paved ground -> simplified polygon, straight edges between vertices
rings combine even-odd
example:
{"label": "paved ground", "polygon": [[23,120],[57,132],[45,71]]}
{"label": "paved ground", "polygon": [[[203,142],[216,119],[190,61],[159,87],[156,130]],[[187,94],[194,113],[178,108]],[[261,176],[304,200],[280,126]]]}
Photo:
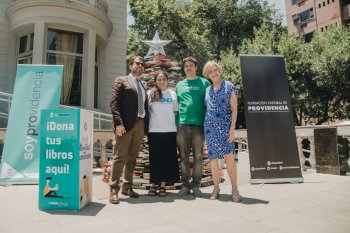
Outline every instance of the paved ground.
{"label": "paved ground", "polygon": [[237,204],[230,201],[230,185],[227,181],[221,185],[221,195],[219,200],[211,201],[207,199],[212,187],[201,188],[204,194],[204,198],[195,198],[191,196],[180,198],[173,191],[166,197],[148,197],[145,191],[138,191],[143,195],[138,199],[131,199],[123,196],[120,205],[112,205],[108,203],[108,189],[99,176],[94,177],[93,202],[79,212],[57,211],[38,211],[38,189],[36,185],[20,185],[4,187],[0,186],[0,233],[14,232],[39,233],[99,232],[118,233],[118,232],[143,233],[196,233],[247,232],[251,233],[258,232],[278,233],[276,232],[310,233],[315,232],[350,233],[350,177],[345,177],[312,173],[304,174],[304,183],[298,184],[277,184],[249,185],[248,159],[246,154],[240,154],[239,173],[240,192],[244,197],[242,203]]}

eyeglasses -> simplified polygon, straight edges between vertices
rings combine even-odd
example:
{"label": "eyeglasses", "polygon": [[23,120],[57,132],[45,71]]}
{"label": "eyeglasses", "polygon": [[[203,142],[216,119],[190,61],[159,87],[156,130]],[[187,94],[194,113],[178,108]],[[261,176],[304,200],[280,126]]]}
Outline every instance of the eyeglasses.
{"label": "eyeglasses", "polygon": [[138,66],[142,65],[140,66],[144,67],[146,65],[143,63],[137,62],[132,63]]}

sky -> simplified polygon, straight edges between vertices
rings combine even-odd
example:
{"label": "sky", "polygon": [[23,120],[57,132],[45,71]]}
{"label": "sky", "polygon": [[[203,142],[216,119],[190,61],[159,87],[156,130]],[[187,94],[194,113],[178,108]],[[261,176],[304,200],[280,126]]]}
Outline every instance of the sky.
{"label": "sky", "polygon": [[[286,25],[287,25],[286,18],[286,17],[285,0],[267,0],[271,5],[274,4],[275,4],[276,8],[280,10],[280,11],[283,15],[284,16],[283,19],[283,23],[281,24]],[[134,19],[133,18],[129,13],[127,19],[127,24],[130,25],[134,23]],[[129,12],[129,5],[128,7],[128,14]]]}
{"label": "sky", "polygon": [[280,11],[283,15],[284,16],[283,19],[283,25],[287,26],[286,15],[285,0],[269,0],[267,1],[271,4],[275,4],[276,8],[280,10]]}

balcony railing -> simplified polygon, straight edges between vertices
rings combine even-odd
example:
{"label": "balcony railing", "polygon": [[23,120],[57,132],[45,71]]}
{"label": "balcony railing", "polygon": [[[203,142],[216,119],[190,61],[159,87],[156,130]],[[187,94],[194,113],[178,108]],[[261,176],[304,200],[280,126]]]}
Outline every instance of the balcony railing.
{"label": "balcony railing", "polygon": [[[99,131],[104,131],[104,130],[112,132],[112,127],[113,123],[111,114],[103,113],[96,111],[85,110],[87,109],[84,110],[90,112],[93,114],[93,118],[94,130]],[[11,94],[0,92],[0,128],[6,128],[7,126],[8,119],[11,106],[12,98],[12,94]],[[61,105],[60,108],[76,108],[72,106],[62,105]]]}
{"label": "balcony railing", "polygon": [[[348,144],[350,143],[350,124],[346,124],[344,125],[317,126],[299,126],[295,127],[298,150],[299,157],[301,165],[306,169],[308,168],[315,169],[316,167],[315,141],[314,138],[314,129],[318,128],[337,127],[337,135],[347,140]],[[247,130],[237,130],[235,133],[236,141],[238,144],[238,151],[249,151],[249,144],[247,134]],[[342,158],[343,162],[350,165],[350,159],[346,154],[345,156],[339,153],[339,157],[346,157]],[[309,147],[304,149],[304,140],[308,141]]]}
{"label": "balcony railing", "polygon": [[95,5],[96,8],[100,10],[106,14],[108,13],[108,5],[106,0],[96,0]]}
{"label": "balcony railing", "polygon": [[[73,3],[80,3],[84,4],[89,5],[97,9],[106,14],[108,13],[108,5],[107,0],[37,0],[40,2],[53,2],[70,4]],[[13,2],[17,3],[26,2],[35,2],[35,0],[13,0]]]}
{"label": "balcony railing", "polygon": [[[316,167],[315,143],[314,139],[314,129],[320,127],[324,128],[327,127],[337,127],[337,135],[347,139],[348,144],[350,141],[350,124],[344,124],[346,125],[328,126],[301,126],[295,127],[299,158],[301,164],[306,169],[310,167],[313,171]],[[108,158],[112,153],[109,144],[115,144],[115,136],[111,129],[113,123],[111,114],[92,112],[94,116],[94,143],[100,144],[98,151],[94,151],[94,156],[98,157],[99,159],[98,163],[103,164],[108,160]],[[0,92],[0,123],[4,124],[1,128],[6,127],[8,118],[8,114],[11,106],[12,95],[10,94]],[[247,130],[235,130],[235,141],[239,147],[235,148],[240,152],[244,151],[249,153],[249,144],[247,134]],[[0,143],[4,138],[7,129],[0,129]],[[350,164],[350,159],[346,155],[342,162]],[[308,148],[304,147],[303,140],[307,140],[309,144]],[[61,105],[61,108],[70,108],[70,106],[65,106]],[[339,152],[340,158],[342,156]]]}
{"label": "balcony railing", "polygon": [[292,5],[296,5],[306,1],[307,0],[292,0]]}

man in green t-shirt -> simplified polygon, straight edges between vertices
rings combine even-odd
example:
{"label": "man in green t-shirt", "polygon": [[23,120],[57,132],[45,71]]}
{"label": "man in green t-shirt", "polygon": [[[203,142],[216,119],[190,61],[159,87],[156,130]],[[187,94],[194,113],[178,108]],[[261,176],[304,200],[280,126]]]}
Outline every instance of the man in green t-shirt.
{"label": "man in green t-shirt", "polygon": [[[181,160],[180,163],[182,187],[178,194],[180,196],[189,195],[192,188],[193,194],[198,197],[202,196],[202,193],[199,188],[200,186],[202,175],[202,159],[204,139],[204,131],[203,127],[205,114],[205,106],[204,101],[206,88],[210,85],[209,81],[196,75],[197,67],[197,60],[191,57],[189,57],[184,59],[184,71],[186,74],[186,79],[178,83],[175,90],[178,97],[179,111],[177,117],[177,144],[179,151]],[[189,159],[190,151],[192,151],[194,159],[192,174],[192,184],[189,182],[190,178],[190,174]]]}

